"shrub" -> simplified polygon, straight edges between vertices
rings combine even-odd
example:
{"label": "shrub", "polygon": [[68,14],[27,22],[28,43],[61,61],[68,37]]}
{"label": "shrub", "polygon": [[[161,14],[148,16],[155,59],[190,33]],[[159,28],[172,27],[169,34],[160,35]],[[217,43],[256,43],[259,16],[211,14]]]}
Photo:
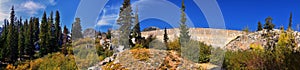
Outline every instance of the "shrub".
{"label": "shrub", "polygon": [[43,57],[44,58],[39,58],[31,61],[27,61],[22,64],[18,65],[16,69],[14,70],[76,70],[77,68],[74,57],[75,56],[71,55],[65,56],[64,54],[60,53],[52,53],[54,54],[49,54]]}
{"label": "shrub", "polygon": [[129,51],[131,52],[133,57],[136,59],[140,60],[141,61],[146,61],[147,60],[151,57],[149,49],[134,49]]}
{"label": "shrub", "polygon": [[157,39],[153,40],[151,43],[150,41],[149,48],[161,50],[166,50],[167,48],[165,44],[166,43],[164,43],[160,40]]}
{"label": "shrub", "polygon": [[9,64],[6,66],[6,70],[15,70],[15,66],[11,65],[13,64]]}
{"label": "shrub", "polygon": [[136,44],[135,46],[130,49],[133,49],[144,48],[142,44]]}
{"label": "shrub", "polygon": [[264,50],[260,51],[256,50],[236,51],[230,51],[226,52],[224,62],[223,67],[230,70],[237,70],[244,69],[248,70],[267,69],[265,70],[276,69],[283,70],[287,69],[296,70],[300,69],[299,64],[298,64],[300,61],[300,53],[298,52],[294,52],[289,48],[288,48],[285,46],[277,46],[276,45],[275,50]]}
{"label": "shrub", "polygon": [[169,42],[167,48],[167,50],[173,50],[179,52],[181,51],[181,47],[179,41],[179,39],[174,40],[173,42]]}
{"label": "shrub", "polygon": [[257,50],[264,50],[264,49],[261,45],[252,43],[251,45],[250,43],[250,49]]}
{"label": "shrub", "polygon": [[180,50],[181,50],[181,56],[194,62],[199,62],[199,57],[203,55],[200,54],[201,50],[200,52],[199,42],[197,41],[189,41],[191,42],[187,42],[186,45],[187,46],[182,46]]}
{"label": "shrub", "polygon": [[254,65],[253,63],[257,62],[261,62],[263,61],[258,61],[255,59],[253,58],[258,57],[260,56],[256,56],[256,53],[254,53],[251,51],[228,51],[230,52],[226,52],[225,57],[225,58],[223,66],[224,64],[224,68],[231,70],[239,70],[243,69],[248,70],[246,69],[261,68],[259,67]]}
{"label": "shrub", "polygon": [[202,63],[206,63],[210,61],[211,52],[212,50],[212,46],[209,46],[202,42],[199,43],[200,50],[199,54],[200,54],[199,58],[199,62]]}

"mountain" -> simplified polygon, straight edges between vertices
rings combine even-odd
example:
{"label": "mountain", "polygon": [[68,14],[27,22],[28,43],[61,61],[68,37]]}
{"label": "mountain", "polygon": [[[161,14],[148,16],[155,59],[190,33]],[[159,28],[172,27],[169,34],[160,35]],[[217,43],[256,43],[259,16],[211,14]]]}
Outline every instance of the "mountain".
{"label": "mountain", "polygon": [[94,38],[95,36],[96,30],[92,28],[88,28],[84,30],[83,33],[84,38]]}
{"label": "mountain", "polygon": [[[214,47],[223,47],[233,39],[234,39],[238,36],[245,34],[246,33],[242,31],[230,30],[219,29],[205,28],[190,28],[189,31],[190,36],[191,34],[191,39],[203,42],[206,44],[211,45]],[[146,38],[151,35],[155,35],[157,39],[158,40],[163,41],[164,30],[153,30],[155,31],[150,31],[142,32],[142,36]],[[178,39],[180,33],[178,28],[173,28],[175,29],[167,29],[167,33],[170,41],[172,41],[176,39]]]}
{"label": "mountain", "polygon": [[151,27],[144,28],[142,31],[149,31],[160,30],[158,27],[151,26]]}

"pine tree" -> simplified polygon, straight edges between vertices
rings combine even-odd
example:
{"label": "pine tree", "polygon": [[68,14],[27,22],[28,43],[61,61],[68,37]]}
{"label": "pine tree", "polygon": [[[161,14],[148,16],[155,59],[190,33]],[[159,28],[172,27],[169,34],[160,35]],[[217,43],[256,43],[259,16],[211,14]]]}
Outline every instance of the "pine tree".
{"label": "pine tree", "polygon": [[50,15],[48,18],[48,25],[47,30],[48,28],[47,34],[48,40],[46,42],[49,46],[48,45],[49,50],[47,51],[50,51],[46,53],[50,53],[56,51],[55,41],[56,42],[54,35],[55,35],[54,32],[53,18],[53,10],[52,12],[51,10]]}
{"label": "pine tree", "polygon": [[269,17],[265,19],[266,24],[265,22],[264,27],[264,29],[267,29],[267,31],[274,30],[272,29],[276,26],[272,23],[272,19],[269,15]]}
{"label": "pine tree", "polygon": [[35,53],[34,50],[35,50],[33,40],[33,32],[34,34],[33,29],[34,24],[33,21],[34,21],[33,18],[30,18],[29,23],[28,25],[28,20],[25,20],[24,25],[26,27],[25,31],[26,29],[25,33],[24,37],[25,36],[24,46],[25,44],[24,51],[25,51],[24,54],[29,56],[31,59]]}
{"label": "pine tree", "polygon": [[64,26],[63,35],[63,42],[62,53],[67,54],[67,46],[65,45],[67,45],[69,40],[68,37],[69,31],[66,26]]}
{"label": "pine tree", "polygon": [[18,45],[16,44],[17,40],[18,35],[17,37],[16,34],[17,36],[16,31],[17,33],[16,28],[16,24],[15,19],[16,21],[15,17],[16,19],[15,14],[14,7],[13,5],[11,10],[10,17],[10,24],[8,28],[8,32],[6,42],[6,51],[7,49],[6,56],[7,56],[9,61],[12,62],[14,62],[17,58],[17,49]]}
{"label": "pine tree", "polygon": [[165,27],[164,32],[164,39],[163,39],[165,44],[169,44],[168,43],[169,38],[167,33],[167,29]]}
{"label": "pine tree", "polygon": [[284,26],[280,26],[280,29],[283,34],[284,31]]}
{"label": "pine tree", "polygon": [[135,18],[134,16],[135,20],[134,24],[135,24],[133,28],[133,37],[137,38],[137,39],[141,37],[140,25],[139,20],[138,11],[138,7],[136,7]]}
{"label": "pine tree", "polygon": [[0,60],[2,60],[7,56],[5,56],[7,51],[5,51],[7,47],[6,46],[6,38],[7,36],[9,23],[8,20],[4,19],[4,25],[2,31],[2,33],[0,39],[1,37],[0,41],[1,39],[0,45],[0,49],[1,47],[0,52]]}
{"label": "pine tree", "polygon": [[82,31],[81,23],[80,18],[76,18],[74,23],[72,25],[72,32],[71,37],[72,35],[72,40],[76,40],[75,41],[79,39],[83,38]]}
{"label": "pine tree", "polygon": [[66,28],[66,24],[64,27],[63,34],[63,42],[64,44],[68,43],[68,37],[69,31],[67,27]]}
{"label": "pine tree", "polygon": [[[112,34],[111,31],[113,30],[109,29],[108,29],[106,37],[107,39],[111,39]],[[101,35],[101,32],[100,33]]]}
{"label": "pine tree", "polygon": [[49,41],[48,32],[49,28],[48,30],[49,25],[48,25],[46,12],[44,12],[44,15],[43,13],[41,24],[39,37],[40,39],[39,43],[40,45],[40,49],[39,54],[41,58],[42,56],[47,54],[49,51],[48,47],[49,49]]}
{"label": "pine tree", "polygon": [[62,43],[61,39],[62,41],[61,37],[62,39],[61,35],[62,35],[60,23],[60,16],[58,11],[56,11],[55,24],[55,34],[54,38],[56,38],[55,43],[54,41],[55,45],[54,43],[55,47],[56,45],[55,50],[57,50],[58,52],[59,48],[61,48],[61,41]]}
{"label": "pine tree", "polygon": [[258,24],[257,31],[259,31],[263,30],[261,22],[259,20]]}
{"label": "pine tree", "polygon": [[247,25],[242,31],[247,32],[245,33],[249,33],[249,27]]}
{"label": "pine tree", "polygon": [[130,48],[130,40],[131,42],[130,38],[129,38],[132,25],[132,12],[131,14],[132,10],[130,2],[130,0],[124,0],[124,1],[121,8],[120,9],[119,18],[117,20],[117,24],[121,25],[120,26],[119,30],[120,32],[120,36],[119,40],[120,39],[118,43],[120,44],[118,45],[122,45],[126,48]]}
{"label": "pine tree", "polygon": [[[138,44],[142,43],[141,42],[141,35],[140,26],[138,12],[138,7],[136,7],[135,18],[134,16],[135,21],[134,22],[134,26],[132,30],[132,37],[136,39],[135,42]],[[134,45],[133,44],[133,46],[134,46]]]}
{"label": "pine tree", "polygon": [[20,26],[18,37],[18,49],[19,53],[18,51],[19,56],[18,54],[19,58],[22,58],[22,55],[24,55],[24,32],[25,34],[24,29],[24,25],[22,24],[22,20],[20,17],[19,22],[19,28]]}
{"label": "pine tree", "polygon": [[189,41],[190,41],[189,29],[186,24],[186,18],[185,9],[184,0],[182,0],[181,15],[180,29],[179,27],[180,31],[180,35],[179,39],[182,46],[184,46],[184,44],[188,42]]}
{"label": "pine tree", "polygon": [[31,27],[33,27],[32,32],[33,30],[33,35],[32,33],[33,37],[32,36],[33,40],[34,43],[38,41],[39,39],[40,28],[38,27],[40,27],[39,24],[40,26],[39,19],[39,18],[34,17],[33,19],[32,17],[32,22],[33,26]]}
{"label": "pine tree", "polygon": [[26,26],[25,40],[24,45],[25,45],[24,50],[25,51],[24,54],[29,56],[31,59],[35,53],[34,50],[35,50],[34,45],[34,41],[33,40],[34,36],[33,38],[34,34],[33,29],[34,25],[33,21],[34,22],[33,18],[30,18],[29,22],[29,24],[27,19],[24,23],[24,26]]}
{"label": "pine tree", "polygon": [[291,11],[290,15],[288,28],[288,31],[292,30],[292,13]]}

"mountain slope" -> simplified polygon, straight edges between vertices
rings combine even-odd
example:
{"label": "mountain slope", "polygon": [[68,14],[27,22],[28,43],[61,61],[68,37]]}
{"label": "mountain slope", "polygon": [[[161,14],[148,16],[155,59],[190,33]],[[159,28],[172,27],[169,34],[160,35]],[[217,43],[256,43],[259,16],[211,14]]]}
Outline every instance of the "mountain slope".
{"label": "mountain slope", "polygon": [[201,69],[200,64],[194,63],[191,61],[186,60],[180,57],[179,54],[173,51],[169,51],[150,49],[135,49],[131,50],[127,50],[118,54],[115,55],[114,59],[110,62],[108,62],[103,65],[98,65],[102,67],[100,68],[104,70],[109,69],[118,69],[116,70],[123,69],[130,69],[128,70],[135,69],[139,70],[158,69],[180,69],[178,70],[184,69],[188,69],[197,70]]}
{"label": "mountain slope", "polygon": [[[275,29],[268,32],[266,31],[268,30],[264,30],[252,33],[242,35],[238,36],[227,44],[225,47],[226,49],[231,50],[235,50],[233,51],[240,50],[246,50],[250,49],[250,46],[253,45],[260,46],[264,48],[265,50],[265,48],[269,48],[268,45],[268,44],[272,46],[276,46],[281,32],[281,30]],[[293,34],[292,35],[296,38],[294,39],[296,44],[297,45],[295,49],[300,46],[300,33],[295,31],[291,33]],[[267,35],[271,35],[269,37],[265,36]],[[272,47],[271,48],[272,50]]]}
{"label": "mountain slope", "polygon": [[[219,29],[205,28],[190,28],[189,31],[190,36],[191,34],[191,39],[204,42],[205,44],[212,45],[214,47],[223,47],[233,39],[240,35],[246,34],[242,31],[230,30]],[[163,38],[164,30],[154,30],[156,31],[152,31],[142,32],[142,36],[147,38],[147,37],[151,35],[155,35],[158,40],[163,41]],[[175,29],[167,29],[168,37],[169,35],[169,40],[173,41],[174,40],[178,38],[180,33],[178,28],[173,28]]]}

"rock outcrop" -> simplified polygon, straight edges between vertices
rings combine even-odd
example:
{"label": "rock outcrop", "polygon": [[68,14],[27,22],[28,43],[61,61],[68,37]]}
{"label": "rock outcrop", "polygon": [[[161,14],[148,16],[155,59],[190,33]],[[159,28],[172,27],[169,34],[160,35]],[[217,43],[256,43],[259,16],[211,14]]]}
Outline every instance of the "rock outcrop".
{"label": "rock outcrop", "polygon": [[[267,31],[267,30],[258,31],[253,33],[246,34],[238,36],[227,44],[225,48],[229,50],[237,51],[238,50],[246,50],[250,49],[250,45],[253,44],[262,46],[265,49],[273,49],[273,47],[269,47],[267,46],[268,44],[272,46],[276,46],[281,32],[281,30],[275,29],[273,30],[272,30],[268,32]],[[296,48],[300,46],[300,33],[295,31],[293,33],[292,31],[292,35],[295,37],[295,41],[297,45],[297,47]],[[265,36],[269,34],[271,36]]]}
{"label": "rock outcrop", "polygon": [[145,31],[149,31],[160,30],[158,27],[151,26],[151,27],[144,28],[142,31],[144,32]]}
{"label": "rock outcrop", "polygon": [[[238,36],[245,34],[245,32],[233,30],[216,29],[208,28],[190,28],[189,31],[190,36],[191,34],[191,39],[204,42],[205,43],[214,47],[223,47],[233,39],[237,37]],[[155,35],[157,39],[163,41],[163,38],[164,30],[154,30],[156,31],[152,31],[142,32],[142,36],[146,38],[151,35]],[[175,29],[167,29],[168,37],[169,35],[169,40],[173,41],[174,40],[178,38],[180,33],[178,28],[173,28]]]}
{"label": "rock outcrop", "polygon": [[127,50],[123,52],[121,52],[113,56],[106,59],[98,64],[99,67],[97,67],[104,70],[107,69],[118,69],[116,70],[122,69],[137,70],[141,70],[158,69],[158,70],[165,69],[177,69],[181,70],[184,69],[193,70],[197,70],[201,69],[201,68],[200,64],[192,62],[188,60],[186,60],[180,57],[178,53],[174,51],[157,50],[153,49],[134,49],[132,50]]}

